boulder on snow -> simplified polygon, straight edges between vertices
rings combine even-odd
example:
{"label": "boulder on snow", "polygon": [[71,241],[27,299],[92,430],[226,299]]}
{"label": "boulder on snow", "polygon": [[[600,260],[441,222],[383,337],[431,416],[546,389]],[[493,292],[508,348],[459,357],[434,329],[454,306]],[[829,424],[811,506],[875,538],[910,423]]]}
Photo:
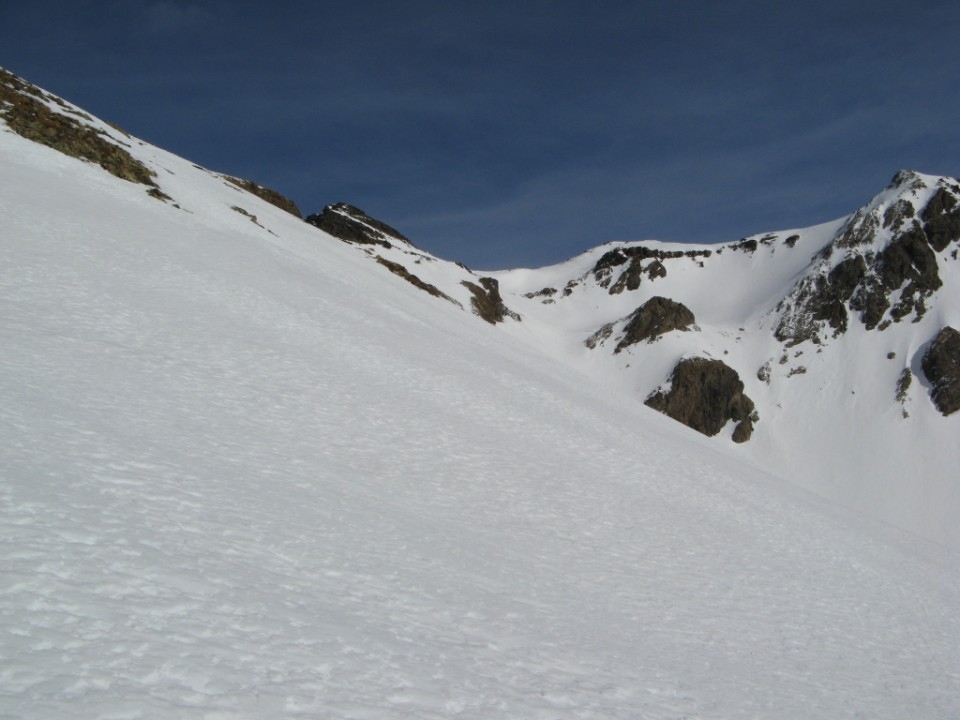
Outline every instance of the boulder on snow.
{"label": "boulder on snow", "polygon": [[498,281],[490,277],[478,277],[479,285],[468,281],[461,281],[472,293],[471,304],[475,314],[491,324],[501,322],[508,317],[520,321],[520,316],[505,305],[500,294]]}
{"label": "boulder on snow", "polygon": [[668,390],[657,390],[645,401],[646,405],[708,436],[716,435],[730,419],[737,423],[732,439],[739,444],[749,440],[758,419],[753,401],[743,393],[744,386],[736,371],[719,360],[703,358],[686,358],[679,361],[672,371]]}
{"label": "boulder on snow", "polygon": [[662,335],[673,330],[687,331],[696,322],[693,313],[681,303],[659,296],[654,296],[634,311],[629,317],[624,329],[624,334],[614,351],[615,354],[634,344],[644,341],[652,342]]}
{"label": "boulder on snow", "polygon": [[960,332],[949,326],[945,326],[938,333],[922,357],[922,370],[932,384],[931,397],[936,407],[945,417],[960,409]]}

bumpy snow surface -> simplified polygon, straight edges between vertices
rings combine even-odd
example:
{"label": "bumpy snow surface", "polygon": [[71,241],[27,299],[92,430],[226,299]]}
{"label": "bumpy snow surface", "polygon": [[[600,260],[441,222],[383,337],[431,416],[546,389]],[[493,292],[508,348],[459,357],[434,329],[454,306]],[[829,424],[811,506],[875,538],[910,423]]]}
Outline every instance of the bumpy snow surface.
{"label": "bumpy snow surface", "polygon": [[173,201],[161,202],[134,185],[1,130],[0,149],[0,718],[577,718],[956,718],[960,713],[960,569],[952,552],[813,497],[712,448],[711,442],[533,351],[526,343],[386,272],[367,256],[175,157],[131,141]]}

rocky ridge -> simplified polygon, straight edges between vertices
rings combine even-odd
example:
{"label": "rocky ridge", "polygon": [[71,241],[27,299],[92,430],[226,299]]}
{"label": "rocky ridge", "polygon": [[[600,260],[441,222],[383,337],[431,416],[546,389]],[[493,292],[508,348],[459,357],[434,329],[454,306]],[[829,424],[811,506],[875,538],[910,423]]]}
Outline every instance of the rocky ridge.
{"label": "rocky ridge", "polygon": [[[308,216],[306,222],[327,234],[349,244],[360,246],[365,253],[372,255],[378,264],[429,295],[446,300],[459,307],[469,307],[474,314],[491,324],[501,323],[508,319],[520,321],[520,315],[506,306],[500,294],[498,281],[491,277],[479,277],[464,266],[440,260],[416,247],[408,238],[391,226],[370,216],[362,210],[345,202],[325,206],[322,211]],[[438,277],[436,283],[423,278],[424,273]]]}
{"label": "rocky ridge", "polygon": [[779,320],[775,333],[777,339],[791,346],[808,341],[820,344],[827,335],[837,336],[847,331],[851,317],[860,321],[867,330],[883,330],[906,319],[921,320],[927,309],[927,301],[942,285],[937,256],[960,239],[960,186],[952,179],[938,178],[933,189],[916,173],[904,171],[896,175],[887,190],[854,214],[832,241],[819,251],[808,273],[778,306]]}

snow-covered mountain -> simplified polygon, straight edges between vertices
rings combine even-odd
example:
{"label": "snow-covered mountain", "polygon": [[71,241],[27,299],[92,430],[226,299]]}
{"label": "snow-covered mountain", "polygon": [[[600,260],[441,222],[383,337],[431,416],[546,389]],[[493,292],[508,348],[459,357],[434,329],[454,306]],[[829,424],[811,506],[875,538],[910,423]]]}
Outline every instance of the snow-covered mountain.
{"label": "snow-covered mountain", "polygon": [[960,185],[957,180],[905,171],[853,215],[814,227],[759,234],[719,247],[694,247],[653,242],[608,244],[552,268],[497,273],[508,305],[519,311],[537,339],[593,376],[610,378],[628,393],[663,410],[703,432],[746,442],[734,451],[775,474],[833,500],[955,548],[960,542],[960,355]]}
{"label": "snow-covered mountain", "polygon": [[595,382],[615,388],[705,434],[745,444],[731,451],[783,478],[837,502],[951,547],[960,548],[960,331],[960,182],[901,170],[887,188],[850,216],[814,227],[761,234],[716,247],[647,242],[607,244],[552,268],[495,272],[482,277],[419,251],[398,231],[345,204],[330,206],[307,221],[345,241],[356,244],[387,268],[435,296],[474,311],[540,352],[569,364]]}
{"label": "snow-covered mountain", "polygon": [[[957,413],[944,416],[932,400],[951,402],[952,336],[941,327],[958,327],[954,237],[956,181],[907,173],[851,218],[708,249],[648,242],[605,245],[553,268],[479,274],[420,250],[400,233],[349,205],[333,205],[303,222],[296,206],[257,184],[221,175],[148,145],[5,72],[0,78],[0,213],[0,717],[676,718],[953,717],[960,711],[960,573],[956,552]],[[718,417],[698,378],[714,379],[725,393]],[[643,404],[649,401],[708,432],[719,421],[717,437],[697,433]]]}

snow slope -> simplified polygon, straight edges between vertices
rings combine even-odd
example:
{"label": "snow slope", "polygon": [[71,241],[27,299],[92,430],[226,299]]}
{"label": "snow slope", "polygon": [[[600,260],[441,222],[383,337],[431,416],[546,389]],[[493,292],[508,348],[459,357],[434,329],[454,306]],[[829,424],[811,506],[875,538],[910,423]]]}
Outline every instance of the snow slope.
{"label": "snow slope", "polygon": [[799,491],[568,364],[535,351],[513,332],[537,319],[495,327],[383,270],[362,249],[339,242],[180,158],[143,144],[131,150],[154,169],[169,203],[148,196],[143,188],[0,129],[0,662],[0,718],[812,718],[951,718],[960,714],[960,570],[953,552]]}

